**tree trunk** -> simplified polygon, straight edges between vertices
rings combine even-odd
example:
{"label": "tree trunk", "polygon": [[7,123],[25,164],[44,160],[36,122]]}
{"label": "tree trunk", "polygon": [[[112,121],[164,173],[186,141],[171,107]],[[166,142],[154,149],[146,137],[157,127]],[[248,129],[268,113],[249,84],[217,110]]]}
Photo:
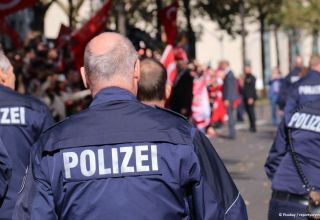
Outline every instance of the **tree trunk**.
{"label": "tree trunk", "polygon": [[242,0],[240,8],[241,28],[241,32],[242,46],[242,60],[243,74],[244,72],[244,68],[246,64],[247,57],[246,54],[246,38],[245,21],[245,12],[244,3]]}
{"label": "tree trunk", "polygon": [[264,37],[265,33],[265,16],[262,14],[261,13],[259,17],[260,27],[260,34],[261,52],[261,56],[262,72],[263,88],[265,88],[266,84],[266,70],[265,53]]}
{"label": "tree trunk", "polygon": [[125,36],[126,36],[126,25],[125,8],[124,1],[119,1],[116,6],[117,20],[117,31],[121,34]]}
{"label": "tree trunk", "polygon": [[193,59],[196,57],[196,52],[195,47],[196,39],[195,34],[192,27],[191,22],[191,15],[190,4],[190,0],[183,0],[184,11],[187,22],[187,35],[189,42],[190,50],[187,52],[189,52],[189,56],[192,60]]}
{"label": "tree trunk", "polygon": [[290,30],[288,34],[288,47],[289,51],[288,49],[289,54],[288,59],[289,57],[289,68],[288,72],[290,72],[293,67],[293,49],[292,51],[293,45],[293,34],[292,32],[294,31]]}
{"label": "tree trunk", "polygon": [[319,36],[318,31],[314,30],[312,36],[312,55],[317,55],[319,51],[318,38]]}
{"label": "tree trunk", "polygon": [[44,19],[46,12],[49,7],[40,2],[38,2],[33,8],[33,12],[34,16],[33,16],[34,18],[32,22],[32,28],[34,31],[38,31],[43,34],[44,32]]}
{"label": "tree trunk", "polygon": [[161,22],[159,14],[159,11],[162,7],[162,0],[156,0],[157,10],[157,40],[160,41],[161,41],[162,28],[161,27]]}
{"label": "tree trunk", "polygon": [[276,27],[274,27],[274,33],[276,52],[276,57],[277,67],[280,68],[280,58],[279,45],[278,30],[278,28]]}
{"label": "tree trunk", "polygon": [[73,0],[68,0],[69,8],[69,13],[68,17],[69,21],[69,26],[72,31],[74,27],[73,17],[74,11],[74,9]]}

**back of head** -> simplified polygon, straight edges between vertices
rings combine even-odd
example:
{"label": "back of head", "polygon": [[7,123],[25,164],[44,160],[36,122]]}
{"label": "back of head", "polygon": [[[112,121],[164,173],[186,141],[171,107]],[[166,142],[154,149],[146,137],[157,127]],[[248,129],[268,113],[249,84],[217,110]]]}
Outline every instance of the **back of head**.
{"label": "back of head", "polygon": [[16,79],[14,74],[12,65],[9,60],[2,51],[1,53],[0,51],[0,84],[5,85],[5,86],[10,88],[13,89],[15,88],[15,81]]}
{"label": "back of head", "polygon": [[154,59],[151,58],[147,58],[143,60],[142,59],[140,67],[141,69],[141,74],[140,79],[138,85],[138,99],[141,101],[160,101],[165,100],[166,96],[166,90],[167,74],[166,70],[162,64],[158,61]]}
{"label": "back of head", "polygon": [[0,51],[0,69],[3,73],[7,74],[9,70],[12,66],[9,60],[2,51],[1,53]]}
{"label": "back of head", "polygon": [[298,67],[303,67],[303,60],[301,56],[297,56],[295,59],[295,66]]}
{"label": "back of head", "polygon": [[320,57],[319,55],[315,55],[311,57],[310,60],[310,68],[315,70],[320,71]]}
{"label": "back of head", "polygon": [[89,85],[91,89],[95,89],[96,85],[102,82],[107,82],[111,85],[116,82],[119,83],[131,83],[133,75],[138,58],[137,52],[132,44],[129,39],[119,34],[110,32],[108,33],[103,33],[97,36],[90,41],[87,45],[85,49],[84,58],[84,69],[87,76],[87,80]]}

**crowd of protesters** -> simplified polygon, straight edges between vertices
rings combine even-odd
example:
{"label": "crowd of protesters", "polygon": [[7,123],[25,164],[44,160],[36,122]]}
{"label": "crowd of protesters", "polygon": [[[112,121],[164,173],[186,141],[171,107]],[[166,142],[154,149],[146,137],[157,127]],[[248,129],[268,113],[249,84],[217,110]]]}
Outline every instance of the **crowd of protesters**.
{"label": "crowd of protesters", "polygon": [[84,90],[81,80],[80,75],[77,70],[73,67],[72,62],[67,59],[61,60],[61,52],[55,48],[49,43],[44,43],[41,36],[37,36],[31,37],[27,40],[25,48],[14,51],[8,51],[6,54],[13,64],[15,73],[17,78],[16,83],[17,91],[23,94],[31,95],[40,99],[49,106],[53,116],[56,121],[59,121],[63,119],[67,116],[80,111],[87,106],[90,101],[89,95],[89,91]]}
{"label": "crowd of protesters", "polygon": [[[166,103],[167,107],[189,118],[197,127],[210,136],[215,136],[215,129],[228,122],[229,134],[229,138],[235,138],[235,120],[234,115],[237,108],[239,113],[248,109],[247,101],[243,99],[243,93],[246,89],[246,77],[242,76],[236,79],[231,69],[227,60],[221,60],[215,68],[199,64],[196,60],[190,61],[182,46],[175,49],[175,54],[177,74],[174,82],[171,86],[171,94],[169,99]],[[85,90],[81,82],[79,71],[74,66],[71,58],[64,55],[62,50],[57,50],[51,42],[44,43],[42,35],[28,37],[24,49],[6,52],[14,67],[17,80],[16,87],[19,92],[37,97],[48,105],[55,120],[59,121],[87,107],[91,100],[89,91]],[[140,53],[144,56],[154,56],[155,53]],[[255,124],[250,122],[250,130],[255,131]],[[248,99],[256,99],[255,91]],[[248,91],[255,90],[255,84]],[[254,109],[249,110],[254,116]],[[249,119],[252,119],[249,113]],[[253,104],[252,100],[249,105]]]}

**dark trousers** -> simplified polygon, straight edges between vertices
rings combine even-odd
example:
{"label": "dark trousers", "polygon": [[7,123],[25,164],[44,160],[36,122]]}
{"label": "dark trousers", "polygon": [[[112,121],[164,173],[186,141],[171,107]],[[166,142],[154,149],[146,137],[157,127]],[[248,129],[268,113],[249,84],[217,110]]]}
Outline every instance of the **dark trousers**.
{"label": "dark trousers", "polygon": [[232,105],[232,101],[231,103],[228,107],[227,109],[228,121],[229,137],[232,138],[236,138],[235,122],[234,113],[234,109]]}
{"label": "dark trousers", "polygon": [[241,98],[241,101],[237,108],[237,120],[238,122],[242,122],[244,121],[243,117],[245,109],[244,104],[244,100],[245,99]]}
{"label": "dark trousers", "polygon": [[296,202],[281,200],[272,198],[270,201],[269,206],[268,220],[308,220],[308,218],[304,216],[303,215],[307,213],[306,209],[308,208],[306,206]]}
{"label": "dark trousers", "polygon": [[247,100],[244,101],[245,109],[246,111],[249,119],[250,129],[252,131],[256,131],[256,123],[255,110],[255,106],[254,104],[250,105],[247,102]]}

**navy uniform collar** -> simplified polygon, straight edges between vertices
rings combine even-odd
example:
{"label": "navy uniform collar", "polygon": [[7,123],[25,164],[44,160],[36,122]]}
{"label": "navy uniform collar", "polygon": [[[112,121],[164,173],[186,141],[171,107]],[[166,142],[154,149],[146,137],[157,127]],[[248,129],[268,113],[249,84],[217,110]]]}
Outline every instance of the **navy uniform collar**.
{"label": "navy uniform collar", "polygon": [[89,107],[91,107],[104,103],[114,101],[121,101],[125,100],[130,101],[135,101],[137,100],[135,96],[129,91],[128,90],[117,87],[107,87],[109,88],[105,88],[99,91],[95,96]]}
{"label": "navy uniform collar", "polygon": [[3,90],[9,92],[15,91],[10,88],[1,84],[0,85],[0,90]]}

